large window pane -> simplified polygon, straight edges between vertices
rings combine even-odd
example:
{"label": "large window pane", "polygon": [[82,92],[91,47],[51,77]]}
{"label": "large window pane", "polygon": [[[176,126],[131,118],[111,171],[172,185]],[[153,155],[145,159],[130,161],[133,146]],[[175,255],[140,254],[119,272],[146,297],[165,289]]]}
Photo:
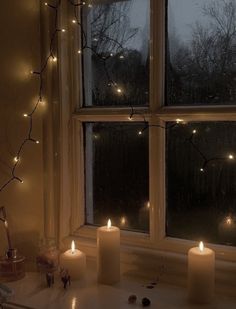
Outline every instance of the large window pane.
{"label": "large window pane", "polygon": [[236,30],[236,0],[168,0],[168,17],[166,37],[166,105],[199,105],[220,104],[229,105],[236,104]]}
{"label": "large window pane", "polygon": [[230,245],[236,245],[236,150],[235,142],[236,136],[236,122],[195,122],[197,123],[180,124],[167,131],[167,162],[167,236],[196,240],[203,240],[214,243]]}
{"label": "large window pane", "polygon": [[83,24],[83,61],[84,95],[84,102],[85,106],[146,106],[149,102],[149,13],[149,0],[143,0],[109,1],[102,0],[100,1],[94,1],[92,8],[83,8],[82,12]]}
{"label": "large window pane", "polygon": [[149,231],[149,201],[148,170],[148,129],[144,131],[141,135],[137,133],[143,128],[143,123],[134,123],[130,124],[122,123],[86,123],[85,128],[85,149],[86,171],[86,224],[105,225],[109,217],[113,223],[123,229],[136,230],[147,232]]}

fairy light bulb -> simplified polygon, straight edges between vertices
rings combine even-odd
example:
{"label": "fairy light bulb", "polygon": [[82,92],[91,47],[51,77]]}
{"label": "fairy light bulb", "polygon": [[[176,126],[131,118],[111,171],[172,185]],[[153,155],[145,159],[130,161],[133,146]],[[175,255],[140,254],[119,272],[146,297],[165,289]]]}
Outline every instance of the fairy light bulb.
{"label": "fairy light bulb", "polygon": [[142,131],[140,131],[142,130],[138,131],[138,135],[142,135]]}
{"label": "fairy light bulb", "polygon": [[131,121],[132,120],[132,116],[131,115],[127,118]]}
{"label": "fairy light bulb", "polygon": [[120,59],[124,59],[124,55],[120,55],[119,57]]}
{"label": "fairy light bulb", "polygon": [[78,50],[78,54],[81,54],[81,50]]}
{"label": "fairy light bulb", "polygon": [[51,59],[52,62],[57,62],[57,57],[53,56]]}
{"label": "fairy light bulb", "polygon": [[117,93],[122,93],[122,92],[121,88],[117,88]]}
{"label": "fairy light bulb", "polygon": [[39,140],[36,140],[35,143],[38,144],[40,143]]}
{"label": "fairy light bulb", "polygon": [[23,116],[24,117],[28,117],[28,114],[24,113]]}
{"label": "fairy light bulb", "polygon": [[195,129],[191,132],[194,134],[198,133],[197,132],[197,130]]}
{"label": "fairy light bulb", "polygon": [[48,6],[48,3],[47,2],[43,3],[46,5],[44,6]]}
{"label": "fairy light bulb", "polygon": [[66,31],[63,27],[61,30],[62,32],[66,32]]}
{"label": "fairy light bulb", "polygon": [[88,7],[91,8],[92,8],[92,4],[88,4]]}
{"label": "fairy light bulb", "polygon": [[204,172],[204,169],[202,168],[199,169],[201,170],[199,171]]}
{"label": "fairy light bulb", "polygon": [[183,119],[177,118],[176,121],[177,124],[181,123],[182,121],[183,123]]}
{"label": "fairy light bulb", "polygon": [[74,23],[75,25],[76,21],[75,18],[74,20],[73,18],[72,23]]}
{"label": "fairy light bulb", "polygon": [[15,156],[17,157],[14,157],[13,161],[15,162],[15,163],[19,161],[19,157]]}
{"label": "fairy light bulb", "polygon": [[234,159],[234,156],[231,154],[229,154],[228,157],[231,161],[232,160]]}

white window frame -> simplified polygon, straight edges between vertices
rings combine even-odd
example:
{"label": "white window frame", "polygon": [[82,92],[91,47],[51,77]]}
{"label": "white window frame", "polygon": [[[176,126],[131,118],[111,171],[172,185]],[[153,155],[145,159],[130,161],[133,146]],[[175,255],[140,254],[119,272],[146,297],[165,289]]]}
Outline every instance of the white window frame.
{"label": "white window frame", "polygon": [[[60,135],[60,148],[61,152],[60,165],[60,198],[58,235],[61,243],[65,242],[72,237],[83,243],[91,242],[91,248],[96,248],[96,227],[83,225],[85,221],[84,162],[83,135],[82,124],[86,122],[97,121],[101,122],[114,121],[129,122],[128,118],[130,114],[130,108],[90,108],[82,107],[81,75],[77,74],[81,69],[80,58],[76,52],[79,48],[79,34],[73,29],[69,19],[70,13],[67,1],[62,1],[61,24],[68,24],[69,33],[68,37],[59,37],[59,52],[60,66],[59,73],[61,114]],[[150,0],[151,10],[150,65],[150,107],[136,108],[136,112],[140,110],[150,124],[163,124],[167,121],[174,121],[179,118],[189,121],[236,121],[236,107],[232,106],[192,107],[181,107],[161,106],[164,102],[164,73],[165,53],[164,49],[165,43],[165,0]],[[195,241],[173,238],[165,236],[165,130],[151,126],[149,130],[150,200],[150,234],[122,231],[121,236],[121,244],[130,248],[142,248],[153,251],[163,250],[167,252],[186,254],[189,248],[196,245]],[[216,253],[216,257],[221,260],[236,261],[236,247],[208,244]],[[142,117],[135,114],[132,121],[143,121]],[[79,97],[80,107],[76,106]]]}

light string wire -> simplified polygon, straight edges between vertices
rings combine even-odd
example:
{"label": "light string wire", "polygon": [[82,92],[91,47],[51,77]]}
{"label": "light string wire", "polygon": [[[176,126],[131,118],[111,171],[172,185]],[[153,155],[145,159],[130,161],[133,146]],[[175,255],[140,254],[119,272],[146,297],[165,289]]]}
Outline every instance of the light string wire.
{"label": "light string wire", "polygon": [[[42,62],[40,70],[30,72],[39,78],[39,87],[38,98],[32,110],[27,114],[23,114],[24,117],[29,118],[29,124],[28,131],[25,137],[22,141],[14,158],[14,164],[11,169],[11,175],[7,180],[0,188],[0,192],[4,190],[10,183],[16,180],[23,184],[23,181],[16,173],[17,168],[20,161],[20,157],[24,149],[25,145],[29,142],[39,143],[40,142],[32,137],[33,125],[33,117],[42,101],[43,93],[43,78],[49,62],[51,60],[56,63],[57,58],[54,52],[54,45],[58,32],[64,32],[67,30],[58,28],[58,11],[61,5],[61,0],[58,0],[55,5],[45,2],[45,6],[53,10],[54,14],[54,24],[50,40],[49,51],[46,59]],[[118,94],[122,94],[125,98],[126,96],[122,89],[117,84],[112,78],[107,66],[107,60],[113,56],[112,52],[106,56],[98,53],[93,47],[88,45],[87,35],[84,29],[83,24],[80,20],[78,13],[81,11],[77,9],[86,5],[86,2],[75,2],[72,0],[68,0],[68,3],[74,7],[74,18],[72,22],[78,25],[80,29],[80,33],[82,34],[82,45],[78,53],[82,53],[83,50],[87,49],[89,50],[102,61],[104,70],[109,86],[113,86]],[[194,142],[193,139],[197,131],[193,130],[189,138],[185,139],[201,157],[204,161],[200,170],[202,173],[210,162],[217,161],[233,160],[234,156],[230,154],[226,157],[216,157],[208,158]],[[140,115],[143,119],[143,128],[138,131],[138,135],[142,135],[144,131],[151,127],[157,127],[166,130],[170,130],[174,128],[179,124],[184,123],[182,119],[177,119],[176,122],[165,126],[155,124],[151,124],[146,120],[145,115],[138,111],[130,104],[131,111],[129,116],[129,120],[133,119],[134,115]],[[118,41],[103,34],[109,40],[113,41],[118,47],[120,51],[124,50],[122,44]],[[92,5],[88,3],[88,8],[92,7]]]}
{"label": "light string wire", "polygon": [[[86,2],[76,2],[76,3],[72,0],[67,0],[74,8],[74,18],[72,21],[73,23],[79,25],[80,31],[82,37],[81,44],[81,48],[77,53],[81,54],[83,50],[88,49],[96,56],[102,61],[105,74],[108,81],[108,85],[112,86],[116,89],[117,93],[121,94],[125,100],[126,95],[123,91],[112,78],[107,66],[107,62],[113,55],[112,53],[105,57],[97,52],[93,47],[88,45],[87,35],[84,29],[83,24],[83,20],[81,23],[78,13],[78,8],[83,8],[84,5],[86,5]],[[197,145],[194,141],[194,136],[196,136],[197,131],[195,128],[190,135],[186,140],[198,154],[199,154],[203,161],[202,165],[199,169],[200,172],[204,172],[207,168],[208,164],[214,161],[226,161],[229,159],[233,161],[234,157],[231,153],[226,157],[214,157],[208,158]],[[135,115],[139,115],[143,120],[143,127],[138,131],[138,135],[143,135],[144,131],[151,127],[157,127],[167,131],[172,129],[177,126],[186,123],[181,119],[176,119],[176,122],[172,123],[168,125],[150,124],[146,119],[145,114],[135,110],[134,106],[129,104],[131,111],[128,119],[132,120]],[[124,48],[121,43],[114,39],[109,37],[109,39],[103,32],[102,37],[103,39],[104,35],[108,40],[112,40],[119,48],[120,51],[123,52]],[[93,6],[91,4],[87,4],[88,8]]]}
{"label": "light string wire", "polygon": [[28,142],[32,142],[38,144],[39,141],[32,137],[33,125],[33,117],[37,110],[39,106],[43,101],[43,82],[44,74],[47,68],[50,59],[55,63],[57,59],[54,53],[54,45],[58,32],[65,32],[65,29],[58,29],[58,11],[61,4],[61,0],[58,0],[54,6],[45,2],[45,5],[52,9],[54,13],[54,23],[52,33],[50,40],[49,51],[44,61],[41,62],[41,66],[40,70],[36,71],[31,71],[31,73],[39,78],[39,85],[38,98],[32,110],[28,113],[23,114],[24,117],[28,118],[29,122],[28,129],[25,137],[22,141],[14,158],[14,163],[11,169],[11,176],[7,179],[5,183],[2,184],[0,188],[0,192],[4,190],[7,186],[15,180],[23,184],[23,179],[17,175],[17,168],[20,161],[20,158],[25,146]]}

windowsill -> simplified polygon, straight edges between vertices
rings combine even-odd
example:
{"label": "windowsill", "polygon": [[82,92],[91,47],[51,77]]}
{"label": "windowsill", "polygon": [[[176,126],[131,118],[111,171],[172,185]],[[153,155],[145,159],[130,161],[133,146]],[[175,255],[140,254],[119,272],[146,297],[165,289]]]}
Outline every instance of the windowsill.
{"label": "windowsill", "polygon": [[[146,278],[146,280],[152,280],[154,274],[161,277],[161,281],[167,284],[171,284],[182,287],[186,287],[187,279],[187,254],[188,250],[184,251],[187,253],[181,253],[176,250],[176,253],[172,252],[178,245],[178,241],[173,247],[172,251],[146,248],[141,246],[134,246],[123,244],[121,246],[121,266],[122,274],[126,276],[130,276]],[[236,277],[236,263],[216,258],[216,292],[225,295],[235,295]],[[95,239],[80,237],[77,238],[79,249],[86,253],[88,258],[94,262],[96,261],[97,248]],[[72,238],[68,236],[62,244],[62,249],[66,250],[70,245]],[[160,275],[160,271],[161,273],[164,265],[164,275]]]}
{"label": "windowsill", "polygon": [[[137,305],[141,308],[141,301],[143,297],[147,297],[151,300],[152,304],[151,308],[168,309],[188,308],[189,309],[200,307],[196,305],[192,305],[187,302],[187,289],[166,284],[161,281],[152,289],[148,289],[147,286],[151,282],[144,278],[129,276],[122,276],[121,282],[112,286],[98,285],[96,281],[96,272],[91,269],[92,265],[89,265],[85,280],[82,282],[72,282],[71,286],[65,291],[62,287],[60,278],[56,277],[55,284],[52,288],[45,288],[44,277],[36,273],[27,273],[25,278],[19,281],[9,283],[8,286],[14,290],[14,295],[10,301],[34,308],[41,309],[49,308],[54,309],[74,309],[78,308],[83,309],[87,308],[91,309],[112,308],[116,309],[120,308],[124,309],[133,307],[126,301],[131,294],[137,295]],[[233,309],[236,305],[236,298],[216,296],[212,304],[204,306],[204,308],[222,308]],[[155,275],[153,272],[152,280],[155,280]],[[14,307],[4,307],[7,308],[16,308]]]}

